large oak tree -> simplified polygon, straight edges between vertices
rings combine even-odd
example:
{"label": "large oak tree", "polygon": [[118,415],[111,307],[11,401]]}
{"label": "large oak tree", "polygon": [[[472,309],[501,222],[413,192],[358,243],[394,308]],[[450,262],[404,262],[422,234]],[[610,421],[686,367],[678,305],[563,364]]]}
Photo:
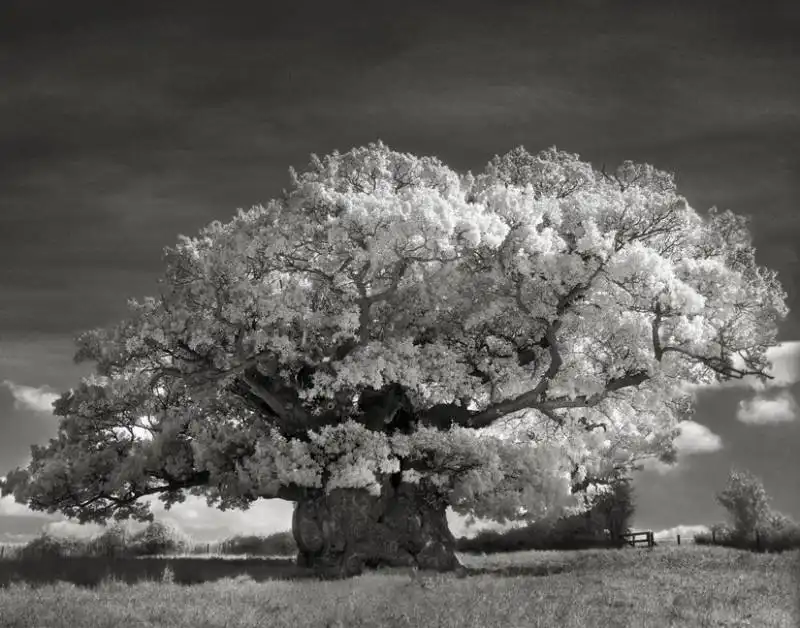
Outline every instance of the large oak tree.
{"label": "large oak tree", "polygon": [[9,472],[2,491],[33,508],[88,521],[150,517],[146,496],[157,495],[169,506],[192,493],[221,508],[245,508],[258,498],[295,500],[293,528],[302,564],[341,574],[357,573],[364,565],[409,564],[445,570],[458,566],[445,509],[500,521],[551,518],[588,507],[588,496],[650,456],[672,461],[678,423],[692,414],[691,384],[767,375],[766,349],[776,344],[777,323],[786,315],[785,295],[774,272],[757,266],[746,220],[727,211],[699,215],[677,191],[672,174],[628,161],[613,170],[598,171],[572,154],[552,149],[533,155],[520,148],[492,160],[478,176],[458,174],[436,159],[395,152],[380,143],[313,159],[304,173],[291,172],[291,186],[279,199],[211,225],[167,250],[159,297],[130,302],[130,316],[115,327],[80,334],[76,359],[96,361],[96,372],[53,404],[60,421],[56,439],[33,449],[29,467]]}

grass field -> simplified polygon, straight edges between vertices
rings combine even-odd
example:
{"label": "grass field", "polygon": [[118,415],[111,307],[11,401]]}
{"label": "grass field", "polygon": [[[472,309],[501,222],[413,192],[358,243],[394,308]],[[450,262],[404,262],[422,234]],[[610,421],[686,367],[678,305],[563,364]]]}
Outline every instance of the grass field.
{"label": "grass field", "polygon": [[17,582],[0,589],[0,628],[115,628],[119,626],[196,628],[329,627],[423,626],[428,627],[582,627],[751,626],[760,628],[800,626],[797,620],[799,552],[756,554],[726,548],[685,545],[653,549],[597,550],[574,552],[527,552],[483,557],[466,555],[460,557],[469,570],[468,576],[405,573],[399,570],[368,574],[345,581],[255,579],[231,577],[189,586],[169,582],[169,578],[130,585],[108,579],[93,589],[62,582],[40,586]]}

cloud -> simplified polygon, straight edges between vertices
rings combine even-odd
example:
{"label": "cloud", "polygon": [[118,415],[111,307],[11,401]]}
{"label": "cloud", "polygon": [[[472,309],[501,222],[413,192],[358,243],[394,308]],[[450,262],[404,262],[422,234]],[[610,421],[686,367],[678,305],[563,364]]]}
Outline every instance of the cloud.
{"label": "cloud", "polygon": [[522,526],[526,525],[526,522],[513,521],[503,524],[487,519],[483,519],[475,517],[471,524],[469,516],[458,514],[449,507],[447,510],[447,519],[450,531],[456,538],[463,537],[471,538],[483,531],[491,531],[502,532]]}
{"label": "cloud", "polygon": [[[277,499],[256,501],[248,510],[232,510],[224,511],[208,506],[204,498],[195,496],[187,496],[185,502],[177,504],[167,511],[159,500],[154,497],[143,499],[150,503],[155,519],[171,524],[198,542],[212,542],[236,535],[267,535],[290,530],[292,523],[293,503]],[[62,536],[90,536],[103,529],[94,525],[81,525],[75,522],[63,520],[50,524],[50,530],[55,534]],[[129,522],[131,529],[136,530],[143,528],[145,524]]]}
{"label": "cloud", "polygon": [[19,503],[14,500],[13,496],[7,496],[5,497],[0,497],[0,516],[6,517],[7,516],[27,516],[34,513],[24,505]]}
{"label": "cloud", "polygon": [[187,496],[186,501],[175,505],[167,512],[161,502],[153,498],[151,504],[156,519],[170,522],[196,540],[208,542],[222,539],[239,534],[267,535],[291,529],[294,503],[278,499],[260,500],[252,504],[248,510],[232,510],[224,511],[208,506],[204,498],[195,496]]}
{"label": "cloud", "polygon": [[[236,535],[266,535],[291,530],[293,503],[282,500],[259,500],[247,510],[231,510],[224,512],[208,506],[203,498],[188,495],[186,501],[166,511],[160,501],[153,497],[144,500],[150,502],[156,520],[170,523],[198,542],[206,543],[224,539]],[[103,528],[96,524],[80,524],[76,521],[69,520],[60,515],[49,515],[32,511],[24,505],[16,503],[12,497],[0,498],[0,537],[7,536],[13,526],[18,534],[16,522],[33,521],[35,525],[25,524],[26,533],[19,540],[28,541],[43,531],[54,535],[87,538],[99,533]],[[126,523],[132,530],[142,529],[145,524],[130,521]]]}
{"label": "cloud", "polygon": [[681,460],[687,456],[708,453],[713,453],[722,449],[723,445],[721,437],[710,430],[705,426],[694,421],[688,420],[679,423],[680,434],[674,441],[677,452],[678,462],[674,465],[669,465],[654,459],[648,459],[643,462],[644,469],[651,470],[663,475],[675,471],[680,465]]}
{"label": "cloud", "polygon": [[767,351],[767,356],[773,363],[773,367],[770,372],[776,379],[769,382],[769,386],[778,386],[783,387],[788,386],[800,381],[800,341],[789,341],[772,348]]}
{"label": "cloud", "polygon": [[789,390],[784,390],[772,398],[761,395],[757,395],[751,399],[740,401],[737,413],[737,419],[743,423],[753,425],[764,425],[786,423],[796,420],[798,413],[798,404]]}
{"label": "cloud", "polygon": [[103,527],[98,524],[82,524],[68,520],[60,520],[46,523],[42,527],[42,531],[49,535],[61,537],[82,538],[80,539],[90,538],[102,532]]}
{"label": "cloud", "polygon": [[704,525],[679,525],[653,533],[656,540],[675,540],[678,533],[681,537],[682,542],[693,539],[694,535],[704,533],[710,533],[710,528]]}
{"label": "cloud", "polygon": [[675,445],[678,450],[679,455],[689,455],[701,453],[710,453],[722,449],[722,441],[720,436],[714,433],[706,427],[694,421],[687,420],[680,422],[678,426],[681,432],[679,436],[675,439]]}
{"label": "cloud", "polygon": [[2,384],[9,389],[14,399],[14,407],[19,410],[23,409],[41,412],[52,413],[53,409],[52,403],[60,397],[60,394],[49,392],[43,387],[34,387],[17,384],[9,380],[3,380]]}

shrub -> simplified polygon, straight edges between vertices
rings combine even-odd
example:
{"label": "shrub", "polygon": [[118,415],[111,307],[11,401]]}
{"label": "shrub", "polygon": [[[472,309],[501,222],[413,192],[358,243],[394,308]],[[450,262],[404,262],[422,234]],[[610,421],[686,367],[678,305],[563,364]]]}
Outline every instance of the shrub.
{"label": "shrub", "polygon": [[772,530],[768,530],[763,534],[760,545],[764,551],[777,552],[800,549],[800,526],[796,526]]}
{"label": "shrub", "polygon": [[743,549],[765,551],[782,551],[792,549],[800,549],[800,525],[787,516],[770,508],[769,504],[770,500],[760,480],[749,472],[732,470],[729,475],[726,487],[717,497],[717,501],[728,510],[731,525],[714,524],[711,534],[695,535],[695,542],[699,544],[714,544]]}
{"label": "shrub", "polygon": [[766,520],[760,531],[762,539],[761,547],[767,551],[782,551],[794,549],[800,549],[800,525],[789,517],[777,511],[772,511],[766,518]]}
{"label": "shrub", "polygon": [[87,544],[87,554],[91,556],[123,556],[131,553],[130,547],[132,540],[132,535],[127,528],[117,522],[109,527],[100,534],[92,538]]}
{"label": "shrub", "polygon": [[291,532],[287,531],[264,536],[254,535],[237,535],[223,541],[220,545],[220,552],[227,554],[247,554],[265,556],[283,556],[294,555],[298,550]]}
{"label": "shrub", "polygon": [[800,549],[800,525],[780,513],[772,513],[766,518],[766,523],[755,530],[750,534],[745,534],[725,524],[714,524],[711,532],[695,535],[695,544],[708,545],[713,544],[740,549],[778,552],[795,549]]}
{"label": "shrub", "polygon": [[70,556],[75,556],[84,553],[86,544],[78,539],[53,536],[43,532],[41,535],[31,540],[19,550],[18,556],[24,559],[49,558],[60,558]]}
{"label": "shrub", "polygon": [[145,529],[132,535],[130,539],[129,548],[134,555],[145,556],[180,553],[188,550],[190,546],[189,539],[174,527],[159,521],[153,521]]}
{"label": "shrub", "polygon": [[701,545],[710,545],[714,544],[721,545],[725,545],[731,542],[735,535],[733,528],[727,524],[723,523],[714,523],[708,532],[699,533],[694,535],[694,543]]}

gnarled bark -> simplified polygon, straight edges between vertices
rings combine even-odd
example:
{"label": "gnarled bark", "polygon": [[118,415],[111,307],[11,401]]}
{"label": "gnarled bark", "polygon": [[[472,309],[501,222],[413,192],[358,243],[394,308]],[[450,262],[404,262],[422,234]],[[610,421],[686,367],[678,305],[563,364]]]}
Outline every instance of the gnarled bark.
{"label": "gnarled bark", "polygon": [[381,566],[415,566],[421,569],[448,571],[457,569],[460,565],[455,553],[455,540],[447,525],[446,504],[431,491],[414,484],[402,483],[396,484],[387,479],[378,497],[362,489],[334,489],[328,494],[321,493],[301,499],[295,506],[293,521],[293,534],[299,549],[298,566],[312,568],[326,577],[347,577],[359,574],[365,567],[374,568]]}

